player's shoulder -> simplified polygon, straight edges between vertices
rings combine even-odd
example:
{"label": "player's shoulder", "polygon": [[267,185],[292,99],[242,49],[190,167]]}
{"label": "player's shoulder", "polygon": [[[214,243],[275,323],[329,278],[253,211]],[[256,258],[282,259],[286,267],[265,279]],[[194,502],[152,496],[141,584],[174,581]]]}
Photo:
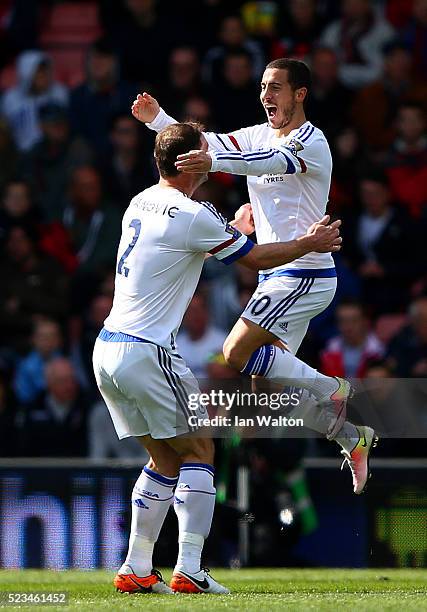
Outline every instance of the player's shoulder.
{"label": "player's shoulder", "polygon": [[319,142],[323,143],[327,145],[327,141],[325,136],[321,129],[315,126],[311,122],[307,121],[300,127],[292,131],[290,135],[290,140],[294,140],[299,142],[305,147],[312,145],[314,143]]}
{"label": "player's shoulder", "polygon": [[226,219],[217,209],[214,204],[208,201],[193,201],[198,204],[199,208],[197,212],[202,211],[198,214],[206,218],[211,218],[222,223],[226,223]]}

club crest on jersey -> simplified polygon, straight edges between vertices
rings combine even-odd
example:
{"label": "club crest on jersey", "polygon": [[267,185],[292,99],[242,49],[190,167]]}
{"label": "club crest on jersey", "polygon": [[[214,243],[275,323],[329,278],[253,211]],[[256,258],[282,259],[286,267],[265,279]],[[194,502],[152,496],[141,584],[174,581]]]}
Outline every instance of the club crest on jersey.
{"label": "club crest on jersey", "polygon": [[296,158],[298,154],[298,153],[304,149],[303,145],[301,143],[294,139],[292,139],[286,146]]}
{"label": "club crest on jersey", "polygon": [[231,234],[234,239],[237,239],[242,235],[240,231],[235,228],[228,223],[227,223],[225,227],[225,231],[230,234]]}

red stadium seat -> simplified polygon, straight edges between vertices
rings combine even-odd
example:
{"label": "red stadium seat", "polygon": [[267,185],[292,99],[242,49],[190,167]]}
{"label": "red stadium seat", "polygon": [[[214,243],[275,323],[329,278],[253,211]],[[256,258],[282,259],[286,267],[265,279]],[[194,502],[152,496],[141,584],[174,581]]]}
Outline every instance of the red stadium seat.
{"label": "red stadium seat", "polygon": [[398,333],[407,323],[407,316],[404,314],[386,314],[379,317],[376,323],[375,328],[375,332],[378,337],[384,344],[388,344],[392,337]]}
{"label": "red stadium seat", "polygon": [[101,34],[101,28],[98,16],[98,4],[94,2],[85,3],[65,2],[52,7],[49,13],[40,33],[40,42],[43,47],[74,45],[88,45]]}
{"label": "red stadium seat", "polygon": [[81,3],[77,2],[65,2],[52,7],[47,14],[40,35],[40,44],[52,57],[55,69],[55,78],[72,88],[84,80],[84,63],[88,46],[102,34],[98,12],[98,4],[94,2]]}

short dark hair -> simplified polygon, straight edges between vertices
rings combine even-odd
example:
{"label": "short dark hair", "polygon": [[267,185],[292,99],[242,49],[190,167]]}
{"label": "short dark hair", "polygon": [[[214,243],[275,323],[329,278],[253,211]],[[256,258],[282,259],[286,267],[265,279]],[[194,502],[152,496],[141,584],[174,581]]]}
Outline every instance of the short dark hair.
{"label": "short dark hair", "polygon": [[273,69],[288,70],[288,81],[293,91],[300,88],[305,87],[309,94],[311,87],[311,72],[308,66],[303,62],[299,60],[286,58],[280,58],[270,62],[265,69]]}
{"label": "short dark hair", "polygon": [[162,178],[177,176],[179,172],[174,165],[178,155],[182,154],[195,149],[200,149],[202,133],[202,126],[196,122],[175,123],[158,132],[155,142],[154,156],[161,176]]}

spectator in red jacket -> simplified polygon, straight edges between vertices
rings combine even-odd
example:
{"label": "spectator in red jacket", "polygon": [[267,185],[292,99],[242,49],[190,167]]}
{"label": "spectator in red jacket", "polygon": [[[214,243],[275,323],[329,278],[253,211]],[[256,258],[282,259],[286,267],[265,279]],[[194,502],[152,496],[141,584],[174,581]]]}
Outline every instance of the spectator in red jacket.
{"label": "spectator in red jacket", "polygon": [[364,378],[369,362],[373,359],[378,359],[382,356],[384,349],[380,341],[370,329],[370,323],[361,303],[348,301],[340,304],[336,311],[336,317],[339,335],[329,341],[321,355],[321,371],[325,374],[331,376]]}
{"label": "spectator in red jacket", "polygon": [[416,103],[406,103],[401,106],[398,112],[396,125],[397,137],[392,146],[387,161],[388,173],[393,194],[398,201],[405,206],[412,216],[419,217],[423,214],[423,209],[427,203],[427,134],[424,108]]}

